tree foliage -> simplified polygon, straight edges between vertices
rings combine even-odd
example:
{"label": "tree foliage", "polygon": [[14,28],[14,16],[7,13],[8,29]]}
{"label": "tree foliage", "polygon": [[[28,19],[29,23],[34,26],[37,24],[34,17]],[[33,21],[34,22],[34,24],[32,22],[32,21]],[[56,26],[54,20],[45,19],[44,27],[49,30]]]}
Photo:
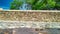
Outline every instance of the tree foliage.
{"label": "tree foliage", "polygon": [[56,7],[59,11],[60,9],[60,0],[56,0]]}
{"label": "tree foliage", "polygon": [[[28,4],[32,5],[32,9],[35,9],[35,10],[40,10],[40,9],[53,9],[55,7],[56,1],[55,0],[33,0],[33,1],[32,0],[29,1],[29,0],[26,0]],[[32,2],[31,1],[32,1]]]}
{"label": "tree foliage", "polygon": [[[60,9],[60,0],[26,0],[26,3],[30,5],[31,5],[32,10],[49,10]],[[19,9],[19,7],[24,3],[20,0],[21,1],[15,0],[11,3],[11,5],[10,9]]]}
{"label": "tree foliage", "polygon": [[11,3],[10,9],[17,9],[18,11],[19,7],[23,4],[23,2],[19,0],[15,0],[12,2]]}

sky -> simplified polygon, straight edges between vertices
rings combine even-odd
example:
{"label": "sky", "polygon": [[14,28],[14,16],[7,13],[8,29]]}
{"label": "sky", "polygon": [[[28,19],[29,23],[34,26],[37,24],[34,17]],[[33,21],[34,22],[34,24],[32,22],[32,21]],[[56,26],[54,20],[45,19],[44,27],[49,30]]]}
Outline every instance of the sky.
{"label": "sky", "polygon": [[10,3],[14,0],[0,0],[0,8],[7,9],[11,8],[10,7]]}

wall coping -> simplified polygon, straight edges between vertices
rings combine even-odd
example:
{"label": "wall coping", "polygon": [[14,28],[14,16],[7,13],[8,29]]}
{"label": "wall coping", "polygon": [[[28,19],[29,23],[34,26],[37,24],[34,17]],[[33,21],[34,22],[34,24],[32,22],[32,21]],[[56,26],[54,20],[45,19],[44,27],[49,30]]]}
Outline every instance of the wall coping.
{"label": "wall coping", "polygon": [[3,11],[18,11],[29,12],[60,12],[60,10],[0,10]]}

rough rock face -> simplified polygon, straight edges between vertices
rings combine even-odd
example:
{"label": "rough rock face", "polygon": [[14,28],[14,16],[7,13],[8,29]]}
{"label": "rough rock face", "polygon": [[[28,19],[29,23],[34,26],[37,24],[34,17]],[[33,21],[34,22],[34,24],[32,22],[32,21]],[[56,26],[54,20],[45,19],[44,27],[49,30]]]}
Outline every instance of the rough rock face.
{"label": "rough rock face", "polygon": [[33,21],[46,22],[60,22],[60,13],[58,12],[31,12],[27,11],[29,12],[19,11],[0,11],[0,20],[9,20],[16,21],[14,20],[19,21]]}
{"label": "rough rock face", "polygon": [[[15,27],[18,27],[19,26],[20,27],[20,26],[25,26],[26,25],[27,27],[29,24],[30,26],[37,27],[38,26],[42,27],[43,26],[49,27],[50,25],[53,27],[56,25],[56,26],[59,26],[60,27],[60,23],[58,23],[58,22],[60,22],[60,13],[59,12],[23,12],[23,11],[0,11],[0,20],[4,20],[4,21],[7,21],[10,20],[10,21],[27,21],[26,24],[25,24],[25,22],[24,23],[23,22],[16,22],[15,23],[13,22],[13,23],[12,22],[3,22],[3,21],[0,22],[0,27],[6,28],[6,29],[0,29],[0,34],[60,34],[60,30],[57,29],[45,29],[45,27],[44,27],[44,29],[40,29],[38,28],[38,29],[30,29],[30,28],[17,28],[17,29],[15,29],[14,28],[12,29],[11,27],[14,27],[15,26]],[[57,22],[57,23],[55,23],[55,25],[54,25],[54,23],[50,23],[50,22]],[[40,23],[40,25],[36,25],[38,23],[39,24]],[[29,21],[32,21],[32,23],[30,22]],[[9,26],[11,29],[8,28]],[[42,24],[45,24],[45,25],[42,25]],[[36,25],[36,26],[33,26],[33,25]],[[44,23],[42,23],[43,21]],[[49,24],[47,22],[49,22]],[[45,23],[47,23],[46,25]],[[21,24],[23,24],[21,25]],[[49,25],[49,24],[51,24]],[[34,23],[33,23],[34,22]],[[31,23],[31,24],[30,24]],[[41,24],[42,23],[42,24]],[[24,24],[25,24],[25,25]]]}

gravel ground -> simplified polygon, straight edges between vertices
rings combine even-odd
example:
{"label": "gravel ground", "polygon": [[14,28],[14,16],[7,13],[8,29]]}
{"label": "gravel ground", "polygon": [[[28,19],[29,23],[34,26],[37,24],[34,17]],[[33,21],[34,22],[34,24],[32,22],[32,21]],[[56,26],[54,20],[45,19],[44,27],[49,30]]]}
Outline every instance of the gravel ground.
{"label": "gravel ground", "polygon": [[60,29],[56,28],[45,29],[41,30],[42,29],[37,29],[37,30],[33,28],[17,28],[13,29],[0,29],[0,34],[60,34]]}

